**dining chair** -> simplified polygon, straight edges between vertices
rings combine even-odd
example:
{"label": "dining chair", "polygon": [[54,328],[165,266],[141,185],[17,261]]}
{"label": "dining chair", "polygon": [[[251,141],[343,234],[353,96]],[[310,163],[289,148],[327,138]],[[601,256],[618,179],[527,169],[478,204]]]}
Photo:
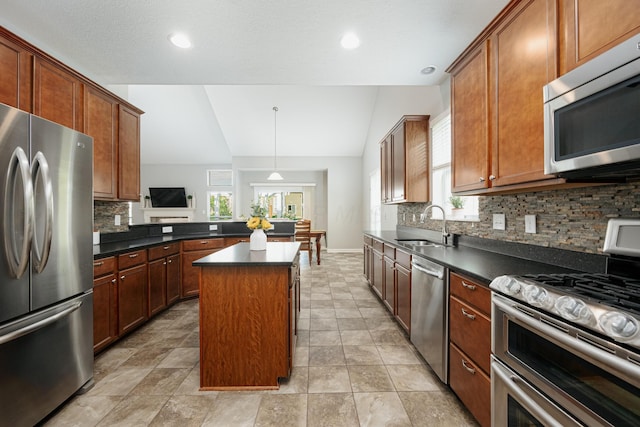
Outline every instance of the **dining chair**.
{"label": "dining chair", "polygon": [[295,227],[295,241],[301,243],[300,251],[308,251],[309,264],[311,265],[312,251],[311,237],[310,233],[311,229],[311,221],[309,220],[304,219],[297,221]]}

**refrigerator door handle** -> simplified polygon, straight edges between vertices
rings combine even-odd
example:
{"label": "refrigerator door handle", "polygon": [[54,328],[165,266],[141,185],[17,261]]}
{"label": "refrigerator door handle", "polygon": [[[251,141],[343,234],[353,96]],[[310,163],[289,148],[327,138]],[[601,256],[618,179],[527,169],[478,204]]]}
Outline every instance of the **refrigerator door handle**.
{"label": "refrigerator door handle", "polygon": [[[21,147],[17,147],[14,151],[9,162],[5,187],[4,214],[4,240],[5,252],[11,275],[15,278],[20,278],[24,274],[28,267],[33,233],[34,216],[34,209],[33,186],[30,173],[29,160],[25,152]],[[16,244],[16,236],[14,212],[14,208],[15,194],[14,193],[18,172],[20,173],[23,187],[23,201],[24,205],[23,210],[23,241],[19,251]]]}
{"label": "refrigerator door handle", "polygon": [[22,328],[11,332],[0,337],[0,345],[4,344],[34,332],[67,316],[81,307],[82,302],[76,302],[76,303],[58,313]]}
{"label": "refrigerator door handle", "polygon": [[49,258],[51,244],[53,225],[53,214],[54,210],[53,203],[53,192],[48,163],[43,153],[38,151],[34,157],[31,168],[31,176],[34,188],[34,195],[40,183],[38,180],[39,177],[43,186],[43,190],[45,201],[45,220],[42,247],[40,245],[37,232],[33,232],[33,244],[34,254],[33,267],[37,273],[41,273],[45,267]]}

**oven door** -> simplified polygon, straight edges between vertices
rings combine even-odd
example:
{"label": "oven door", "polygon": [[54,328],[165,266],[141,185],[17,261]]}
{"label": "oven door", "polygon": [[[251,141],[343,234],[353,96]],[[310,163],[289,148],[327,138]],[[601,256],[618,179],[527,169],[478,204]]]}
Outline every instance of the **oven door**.
{"label": "oven door", "polygon": [[[557,407],[586,425],[621,426],[640,426],[640,361],[637,356],[623,348],[552,318],[514,301],[493,293],[492,298],[492,343],[494,356],[553,402]],[[494,409],[505,402],[493,402]]]}

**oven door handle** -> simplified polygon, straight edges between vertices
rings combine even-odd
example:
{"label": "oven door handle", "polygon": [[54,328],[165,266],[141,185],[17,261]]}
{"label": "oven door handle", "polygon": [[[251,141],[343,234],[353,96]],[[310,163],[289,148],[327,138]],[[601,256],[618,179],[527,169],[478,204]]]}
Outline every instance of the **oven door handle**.
{"label": "oven door handle", "polygon": [[637,386],[637,383],[631,379],[640,377],[640,368],[633,363],[611,354],[585,341],[579,339],[522,312],[516,308],[504,298],[494,293],[492,297],[492,303],[494,307],[501,311],[508,317],[527,327],[539,335],[559,345],[565,349],[574,353],[581,353],[578,355],[593,363],[604,365],[610,370]]}
{"label": "oven door handle", "polygon": [[[500,381],[511,395],[515,397],[533,416],[545,426],[560,427],[566,427],[566,424],[559,421],[546,411],[531,398],[530,394],[538,394],[538,392],[517,376],[508,372],[501,366],[499,362],[492,361],[491,367],[492,381]],[[549,404],[554,404],[549,401]],[[545,397],[544,399],[548,401]]]}

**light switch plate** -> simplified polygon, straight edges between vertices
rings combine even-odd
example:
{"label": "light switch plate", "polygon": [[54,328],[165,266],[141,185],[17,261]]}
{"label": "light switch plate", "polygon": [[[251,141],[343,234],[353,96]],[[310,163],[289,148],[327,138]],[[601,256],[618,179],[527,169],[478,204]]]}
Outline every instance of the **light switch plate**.
{"label": "light switch plate", "polygon": [[525,215],[525,233],[529,233],[534,234],[536,233],[536,215]]}
{"label": "light switch plate", "polygon": [[214,225],[209,225],[209,230],[212,231],[217,231],[218,227],[217,224],[212,224]]}
{"label": "light switch plate", "polygon": [[506,221],[505,218],[505,214],[493,214],[493,229],[500,230],[505,230]]}
{"label": "light switch plate", "polygon": [[116,214],[114,220],[114,225],[116,226],[120,226],[121,224],[121,216],[118,214]]}
{"label": "light switch plate", "polygon": [[172,230],[172,226],[163,226],[162,228],[162,232],[165,233],[172,233],[173,229]]}

